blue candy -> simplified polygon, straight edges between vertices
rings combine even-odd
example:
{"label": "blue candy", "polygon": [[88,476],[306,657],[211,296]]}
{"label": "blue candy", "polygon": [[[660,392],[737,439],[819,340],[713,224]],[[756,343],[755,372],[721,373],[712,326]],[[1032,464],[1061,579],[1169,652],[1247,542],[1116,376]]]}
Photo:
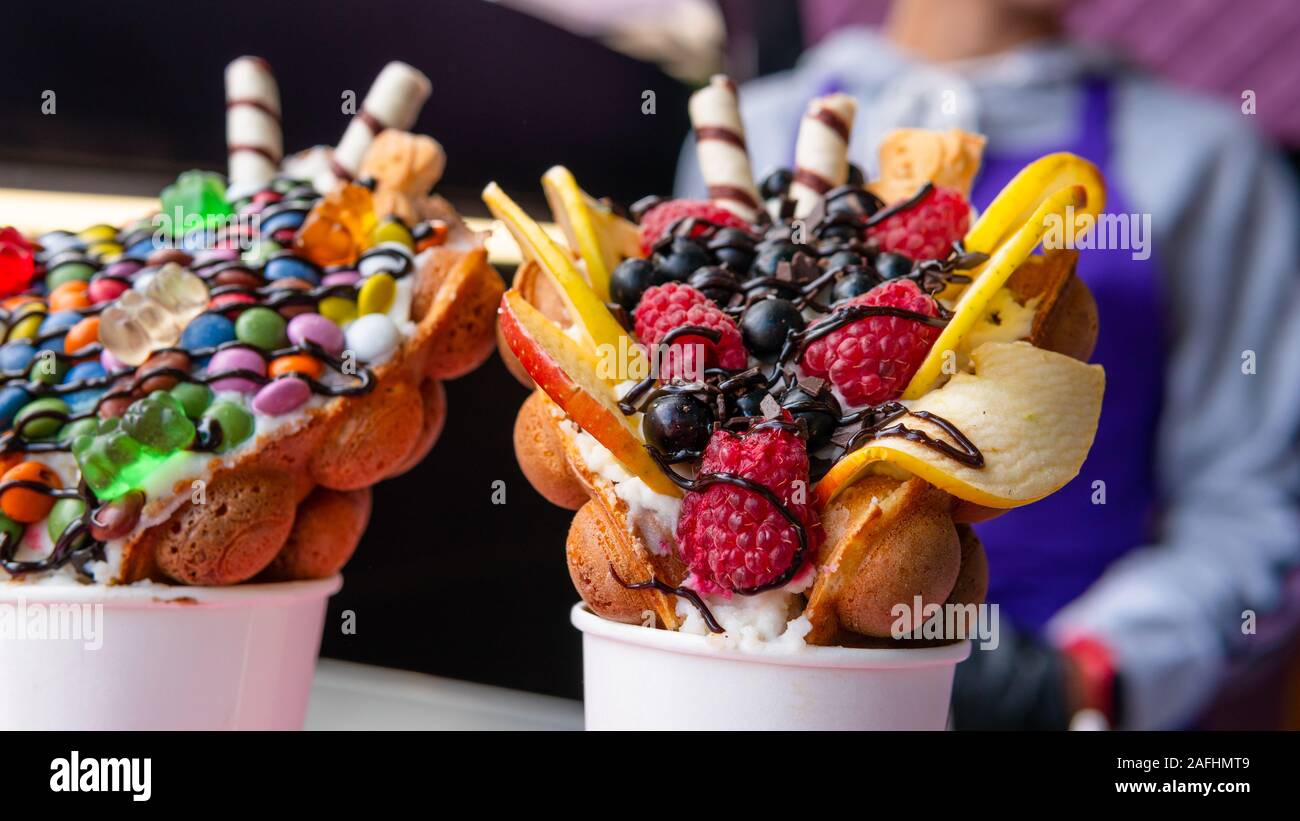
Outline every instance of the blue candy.
{"label": "blue candy", "polygon": [[10,428],[15,416],[31,399],[30,394],[25,389],[15,386],[8,386],[0,390],[0,428]]}
{"label": "blue candy", "polygon": [[0,346],[0,371],[25,372],[36,357],[36,347],[29,342],[25,341],[13,341]]}
{"label": "blue candy", "polygon": [[306,213],[302,211],[284,211],[265,218],[261,222],[260,229],[263,236],[270,236],[281,229],[298,229],[305,221]]}
{"label": "blue candy", "polygon": [[82,314],[75,310],[67,310],[52,313],[46,316],[39,327],[38,334],[43,335],[60,331],[66,331],[82,319]]}
{"label": "blue candy", "polygon": [[217,314],[201,314],[189,323],[182,333],[179,342],[180,347],[190,351],[205,348],[211,348],[236,338],[234,323],[223,315]]}
{"label": "blue candy", "polygon": [[265,264],[263,274],[267,280],[294,278],[303,280],[313,285],[319,284],[320,278],[316,268],[308,262],[292,255],[271,257]]}
{"label": "blue candy", "polygon": [[[61,396],[74,413],[82,413],[93,409],[100,396],[107,390],[106,386],[91,388],[87,388],[69,393]],[[106,372],[103,366],[97,361],[92,361],[81,362],[71,367],[65,375],[63,380],[65,384],[105,377]]]}

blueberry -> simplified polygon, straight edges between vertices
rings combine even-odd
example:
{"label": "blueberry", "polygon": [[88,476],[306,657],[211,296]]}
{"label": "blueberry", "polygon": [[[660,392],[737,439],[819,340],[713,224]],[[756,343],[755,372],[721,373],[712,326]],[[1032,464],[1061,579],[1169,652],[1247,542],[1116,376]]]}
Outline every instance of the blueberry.
{"label": "blueberry", "polygon": [[664,281],[655,268],[653,264],[646,260],[637,258],[629,258],[618,265],[612,273],[609,287],[611,299],[628,311],[634,311],[645,290]]}
{"label": "blueberry", "polygon": [[819,233],[819,238],[823,240],[836,240],[851,241],[858,238],[862,231],[858,226],[850,224],[832,224],[822,229]]}
{"label": "blueberry", "polygon": [[808,433],[808,449],[816,449],[828,444],[838,424],[841,413],[840,405],[828,388],[824,387],[815,397],[801,387],[796,385],[784,394],[781,401],[782,407],[789,409],[796,420],[804,420]]}
{"label": "blueberry", "polygon": [[903,255],[890,252],[882,252],[876,256],[875,268],[883,279],[892,279],[904,276],[912,271],[913,261],[909,258]]}
{"label": "blueberry", "polygon": [[765,199],[774,199],[785,195],[793,181],[793,174],[789,169],[778,168],[767,175],[760,183],[760,194]]}
{"label": "blueberry", "polygon": [[863,294],[871,290],[880,281],[875,277],[864,271],[854,271],[836,281],[832,290],[832,302],[837,303]]}
{"label": "blueberry", "polygon": [[832,215],[843,213],[849,214],[859,217],[869,217],[877,212],[883,205],[882,201],[865,189],[845,187],[837,189],[829,194],[827,198],[827,213]]}
{"label": "blueberry", "polygon": [[663,277],[669,280],[684,281],[697,269],[712,263],[709,255],[697,242],[685,237],[678,237],[673,239],[667,253],[656,256],[656,266]]}
{"label": "blueberry", "polygon": [[754,264],[755,273],[761,276],[768,277],[775,276],[778,265],[782,262],[789,262],[798,251],[798,247],[787,241],[778,241],[764,247],[760,252]]}
{"label": "blueberry", "polygon": [[852,251],[842,250],[829,255],[826,260],[826,270],[830,271],[850,266],[862,266],[865,262],[863,256]]}
{"label": "blueberry", "polygon": [[667,393],[653,399],[646,407],[642,421],[642,431],[647,443],[666,454],[674,454],[682,451],[701,452],[709,440],[714,415],[710,406],[692,394],[684,393]]}
{"label": "blueberry", "polygon": [[850,163],[848,169],[847,183],[852,186],[859,187],[863,186],[865,182],[865,176],[861,168],[855,164]]}
{"label": "blueberry", "polygon": [[706,266],[696,270],[687,280],[687,284],[699,291],[721,307],[728,306],[733,296],[739,293],[739,283],[735,274],[730,270],[717,266]]}
{"label": "blueberry", "polygon": [[769,395],[766,391],[759,389],[754,389],[738,396],[732,402],[734,415],[749,417],[763,417],[762,402]]}
{"label": "blueberry", "polygon": [[750,353],[761,359],[771,359],[780,353],[790,332],[802,330],[806,326],[801,312],[791,301],[779,298],[768,298],[756,302],[747,308],[741,318],[739,324],[743,339]]}

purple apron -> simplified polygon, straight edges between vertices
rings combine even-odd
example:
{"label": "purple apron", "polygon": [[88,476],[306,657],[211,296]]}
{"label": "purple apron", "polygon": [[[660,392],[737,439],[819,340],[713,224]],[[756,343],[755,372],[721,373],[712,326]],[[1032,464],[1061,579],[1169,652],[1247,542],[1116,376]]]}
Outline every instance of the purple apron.
{"label": "purple apron", "polygon": [[[976,527],[989,558],[989,602],[996,602],[1016,626],[1037,631],[1057,611],[1084,592],[1118,556],[1150,540],[1154,513],[1154,447],[1164,379],[1161,281],[1154,254],[1146,260],[1134,260],[1132,249],[1081,250],[1077,272],[1096,297],[1101,329],[1092,361],[1106,367],[1106,390],[1098,433],[1090,454],[1077,477],[1054,495]],[[1067,150],[1095,162],[1107,180],[1107,214],[1136,214],[1119,182],[1110,146],[1111,86],[1104,79],[1085,82],[1079,129],[1073,141],[1018,155],[988,151],[972,193],[972,203],[983,209],[1021,168],[1048,151]]]}

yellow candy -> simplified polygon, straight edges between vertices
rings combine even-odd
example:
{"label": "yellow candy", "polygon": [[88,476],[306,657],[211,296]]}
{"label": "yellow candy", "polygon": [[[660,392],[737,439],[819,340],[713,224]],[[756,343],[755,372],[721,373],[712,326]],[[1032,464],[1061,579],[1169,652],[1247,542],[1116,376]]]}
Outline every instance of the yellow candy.
{"label": "yellow candy", "polygon": [[414,249],[414,240],[410,231],[402,222],[395,220],[386,220],[377,226],[372,235],[372,245],[377,245],[386,242],[393,242],[398,243],[409,249]]}
{"label": "yellow candy", "polygon": [[337,324],[342,325],[357,318],[358,312],[356,302],[342,297],[331,296],[321,299],[318,308],[319,313]]}
{"label": "yellow candy", "polygon": [[380,272],[363,280],[358,297],[358,314],[363,315],[375,313],[387,313],[392,306],[396,296],[396,282],[390,274]]}
{"label": "yellow candy", "polygon": [[88,243],[104,242],[115,239],[117,235],[117,229],[112,226],[104,224],[98,224],[85,229],[77,234],[78,237]]}
{"label": "yellow candy", "polygon": [[91,245],[87,248],[87,253],[94,258],[104,261],[108,261],[121,255],[124,251],[124,247],[116,242],[98,242]]}
{"label": "yellow candy", "polygon": [[32,313],[16,322],[11,329],[6,340],[34,339],[37,335],[41,324],[45,317],[44,311],[37,313]]}

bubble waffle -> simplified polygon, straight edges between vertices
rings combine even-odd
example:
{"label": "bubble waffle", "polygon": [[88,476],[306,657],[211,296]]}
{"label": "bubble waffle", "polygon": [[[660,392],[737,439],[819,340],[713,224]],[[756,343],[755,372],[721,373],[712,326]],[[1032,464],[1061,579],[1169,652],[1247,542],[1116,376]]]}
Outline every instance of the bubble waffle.
{"label": "bubble waffle", "polygon": [[474,370],[493,350],[494,309],[504,289],[482,245],[445,200],[428,193],[443,171],[442,148],[430,139],[394,130],[411,125],[425,96],[397,94],[429,83],[409,65],[387,67],[363,105],[364,136],[353,123],[338,149],[312,149],[326,164],[304,182],[282,166],[278,90],[264,61],[242,57],[227,69],[229,177],[188,171],[162,194],[160,214],[132,225],[45,234],[32,243],[6,231],[18,275],[4,279],[5,340],[0,350],[3,475],[0,479],[0,572],[21,581],[54,577],[124,583],[145,579],[205,585],[328,577],[350,558],[370,514],[370,485],[410,469],[433,447],[446,416],[443,382]]}

